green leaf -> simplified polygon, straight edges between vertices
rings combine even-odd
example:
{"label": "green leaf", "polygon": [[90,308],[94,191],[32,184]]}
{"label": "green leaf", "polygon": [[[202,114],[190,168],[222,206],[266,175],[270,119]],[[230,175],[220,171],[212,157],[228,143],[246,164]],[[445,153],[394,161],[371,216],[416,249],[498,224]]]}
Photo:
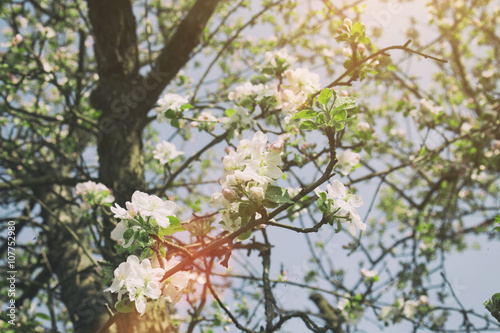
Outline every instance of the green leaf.
{"label": "green leaf", "polygon": [[230,109],[225,110],[225,115],[228,117],[232,117],[230,116],[236,112],[234,109],[230,108]]}
{"label": "green leaf", "polygon": [[161,228],[161,232],[166,236],[171,235],[175,233],[187,230],[184,226],[182,226],[180,221],[177,217],[173,216],[168,216],[170,224],[167,228]]}
{"label": "green leaf", "polygon": [[338,131],[339,131],[345,128],[345,124],[343,123],[336,123],[335,126],[335,130]]}
{"label": "green leaf", "polygon": [[47,314],[41,313],[36,313],[35,317],[41,318],[46,320],[50,320],[50,318]]}
{"label": "green leaf", "polygon": [[180,124],[178,119],[172,119],[171,124],[173,127],[178,128],[180,127]]}
{"label": "green leaf", "polygon": [[335,230],[336,233],[339,233],[341,230],[342,229],[341,222],[338,218],[337,221],[337,228]]}
{"label": "green leaf", "polygon": [[494,317],[499,321],[500,321],[500,293],[496,293],[489,299],[483,303],[485,307],[491,314]]}
{"label": "green leaf", "polygon": [[347,116],[347,112],[344,110],[342,110],[342,111],[338,113],[334,116],[334,120],[338,122],[344,121],[345,120]]}
{"label": "green leaf", "polygon": [[322,213],[325,213],[328,209],[327,199],[327,195],[326,192],[319,192],[319,197],[317,201],[317,202],[318,207]]}
{"label": "green leaf", "polygon": [[272,75],[274,74],[274,70],[271,68],[267,67],[263,69],[262,72],[263,74]]}
{"label": "green leaf", "polygon": [[134,230],[132,229],[128,229],[124,232],[123,237],[125,241],[125,244],[129,241],[134,234]]}
{"label": "green leaf", "polygon": [[291,120],[300,119],[309,119],[314,118],[317,116],[317,112],[313,110],[303,110],[299,112],[292,117]]}
{"label": "green leaf", "polygon": [[269,200],[263,200],[262,204],[263,204],[265,208],[275,209],[275,208],[279,207],[279,204],[273,202]]}
{"label": "green leaf", "polygon": [[128,299],[124,299],[117,304],[116,305],[116,309],[118,312],[125,313],[129,313],[135,310],[135,301],[129,302],[129,300]]}
{"label": "green leaf", "polygon": [[243,202],[239,204],[238,211],[240,216],[247,218],[253,215],[255,211],[255,209],[253,205],[248,202]]}
{"label": "green leaf", "polygon": [[173,109],[168,109],[165,114],[165,117],[169,119],[174,119],[178,116],[177,115],[176,111],[172,110]]}
{"label": "green leaf", "polygon": [[182,105],[181,110],[192,109],[194,108],[194,106],[188,103],[189,104],[186,104]]}
{"label": "green leaf", "polygon": [[299,128],[305,130],[314,130],[318,129],[316,123],[310,120],[306,120],[300,124]]}
{"label": "green leaf", "polygon": [[278,186],[272,185],[268,185],[265,196],[265,199],[278,204],[288,203],[292,203],[294,202],[290,199],[289,194],[287,190]]}
{"label": "green leaf", "polygon": [[359,22],[357,22],[353,24],[351,28],[351,32],[354,36],[356,34],[360,35],[364,33],[364,26]]}
{"label": "green leaf", "polygon": [[332,89],[326,88],[322,90],[318,98],[318,102],[325,105],[329,102],[333,95]]}
{"label": "green leaf", "polygon": [[[347,110],[356,107],[357,99],[358,98],[352,97],[340,97],[336,99],[333,105],[334,110],[338,110],[336,109],[340,106],[342,106],[341,110]],[[343,105],[346,104],[348,105]]]}
{"label": "green leaf", "polygon": [[238,239],[243,241],[244,240],[248,239],[251,235],[252,231],[250,230],[249,230],[244,233],[238,236]]}

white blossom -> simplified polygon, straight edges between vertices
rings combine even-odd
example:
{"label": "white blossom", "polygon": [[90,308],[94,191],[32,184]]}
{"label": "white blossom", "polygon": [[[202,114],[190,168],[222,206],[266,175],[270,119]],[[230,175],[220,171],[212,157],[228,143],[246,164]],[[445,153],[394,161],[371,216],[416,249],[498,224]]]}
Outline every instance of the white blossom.
{"label": "white blossom", "polygon": [[181,155],[185,152],[181,151],[177,151],[175,145],[171,143],[164,140],[156,145],[155,150],[153,150],[153,157],[158,160],[162,164],[164,164],[177,157]]}
{"label": "white blossom", "polygon": [[247,109],[240,106],[236,106],[234,109],[235,112],[231,114],[230,118],[227,121],[224,127],[225,129],[229,129],[233,128],[237,131],[239,132],[242,128],[251,125],[253,121],[250,117],[249,113]]}
{"label": "white blossom", "polygon": [[[344,185],[337,180],[334,180],[332,184],[328,184],[326,193],[327,199],[333,201],[332,211],[339,209],[339,213],[336,214],[344,215],[348,223],[348,230],[354,237],[356,234],[356,228],[362,230],[366,230],[366,224],[362,222],[360,217],[355,208],[362,206],[363,202],[361,196],[353,194],[348,194],[348,193]],[[324,192],[317,188],[314,190],[319,197],[321,192]]]}
{"label": "white blossom", "polygon": [[121,300],[124,294],[128,293],[130,301],[135,301],[135,305],[138,312],[142,315],[145,313],[146,308],[147,298],[156,299],[162,294],[160,280],[164,276],[165,270],[161,268],[153,268],[149,259],[145,259],[140,263],[138,256],[130,255],[125,263],[121,263],[118,268],[114,270],[114,280],[111,286],[103,291],[107,292],[118,293],[119,297],[118,303]]}
{"label": "white blossom", "polygon": [[75,194],[84,198],[84,200],[91,200],[97,204],[105,204],[114,202],[115,198],[111,193],[112,191],[102,183],[96,183],[92,181],[88,181],[86,182],[77,184],[75,187]]}
{"label": "white blossom", "polygon": [[211,112],[207,111],[203,111],[197,118],[198,121],[205,122],[218,122],[218,119],[214,116],[213,116]]}
{"label": "white blossom", "polygon": [[341,169],[341,173],[345,176],[346,176],[350,173],[352,168],[358,164],[360,159],[360,154],[356,153],[349,149],[348,149],[343,152],[337,156],[338,162],[337,167]]}
{"label": "white blossom", "polygon": [[161,97],[157,102],[158,106],[154,108],[157,115],[157,121],[161,122],[166,120],[165,114],[168,110],[179,111],[181,110],[181,107],[189,102],[188,99],[177,94],[168,93]]}
{"label": "white blossom", "polygon": [[[115,203],[115,207],[111,207],[112,212],[115,213],[115,217],[122,219],[134,219],[138,218],[138,214],[145,222],[149,216],[154,219],[158,225],[166,229],[170,224],[168,216],[175,216],[175,212],[177,209],[177,205],[171,201],[165,201],[154,195],[149,195],[143,192],[135,191],[132,196],[132,201],[126,203],[126,210]],[[118,229],[115,234],[118,235]]]}
{"label": "white blossom", "polygon": [[297,94],[301,92],[308,94],[316,93],[320,88],[320,78],[318,74],[310,72],[307,68],[303,67],[304,68],[298,68],[294,70],[290,69],[286,70],[284,74],[287,79],[288,83],[287,88],[291,90]]}
{"label": "white blossom", "polygon": [[378,275],[378,272],[374,270],[369,270],[365,268],[361,268],[360,271],[361,275],[368,278],[373,278]]}
{"label": "white blossom", "polygon": [[265,52],[264,66],[262,67],[271,67],[276,68],[277,64],[276,59],[281,59],[283,62],[284,60],[283,67],[288,66],[295,62],[296,62],[297,58],[290,55],[288,54],[287,50],[283,48],[278,50]]}
{"label": "white blossom", "polygon": [[365,122],[359,122],[357,126],[359,131],[366,131],[371,129],[371,125],[370,127],[369,123]]}

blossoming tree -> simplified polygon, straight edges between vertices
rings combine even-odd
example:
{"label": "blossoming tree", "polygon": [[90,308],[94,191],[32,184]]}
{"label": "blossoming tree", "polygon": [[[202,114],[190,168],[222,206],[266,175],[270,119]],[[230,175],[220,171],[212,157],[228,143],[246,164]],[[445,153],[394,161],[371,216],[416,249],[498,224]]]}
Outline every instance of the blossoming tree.
{"label": "blossoming tree", "polygon": [[[393,324],[396,331],[478,332],[500,329],[498,282],[492,286],[484,306],[464,303],[445,271],[447,254],[465,249],[474,241],[499,238],[493,227],[499,220],[500,121],[498,93],[499,39],[496,33],[500,9],[488,1],[432,2],[427,7],[431,21],[413,20],[406,34],[414,40],[380,48],[374,40],[383,35],[379,26],[363,25],[363,1],[272,1],[32,0],[0,4],[3,27],[0,97],[2,102],[1,180],[2,226],[2,250],[16,253],[16,287],[2,279],[2,291],[15,309],[0,313],[4,332],[210,332],[228,330],[251,332],[325,332],[380,331]],[[433,84],[419,84],[417,77],[403,68],[407,59],[420,60]],[[420,41],[418,24],[437,27],[433,41]]]}

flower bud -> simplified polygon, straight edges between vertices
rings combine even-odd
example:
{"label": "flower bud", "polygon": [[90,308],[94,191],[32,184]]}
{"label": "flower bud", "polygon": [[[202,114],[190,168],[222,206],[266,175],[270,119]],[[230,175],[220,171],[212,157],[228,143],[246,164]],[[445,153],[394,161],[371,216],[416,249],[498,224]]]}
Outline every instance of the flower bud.
{"label": "flower bud", "polygon": [[352,51],[351,49],[346,47],[345,49],[344,47],[342,51],[344,56],[346,57],[350,57],[352,55]]}
{"label": "flower bud", "polygon": [[223,188],[221,192],[225,199],[229,200],[227,201],[232,201],[237,198],[236,192],[232,189],[227,187],[225,188]]}
{"label": "flower bud", "polygon": [[13,47],[17,45],[23,41],[23,39],[22,35],[18,34],[16,34],[13,38],[11,42]]}
{"label": "flower bud", "polygon": [[351,27],[353,22],[352,21],[351,19],[347,18],[345,18],[343,22],[343,25],[345,25],[349,27]]}
{"label": "flower bud", "polygon": [[281,153],[283,149],[284,145],[284,141],[280,140],[278,140],[270,145],[269,150],[272,152],[277,152]]}
{"label": "flower bud", "polygon": [[366,48],[364,44],[358,44],[357,47],[357,53],[358,51],[361,55],[362,54],[364,53]]}
{"label": "flower bud", "polygon": [[370,125],[366,122],[362,122],[358,123],[358,130],[361,131],[366,131],[370,129]]}

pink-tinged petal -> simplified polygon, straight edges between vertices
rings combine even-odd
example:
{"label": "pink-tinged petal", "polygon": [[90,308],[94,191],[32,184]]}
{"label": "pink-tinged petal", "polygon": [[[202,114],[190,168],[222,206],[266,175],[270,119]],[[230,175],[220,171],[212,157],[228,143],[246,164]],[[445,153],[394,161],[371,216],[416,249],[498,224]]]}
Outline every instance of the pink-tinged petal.
{"label": "pink-tinged petal", "polygon": [[187,287],[189,280],[190,276],[188,272],[178,272],[171,276],[171,283],[177,290],[181,290]]}

